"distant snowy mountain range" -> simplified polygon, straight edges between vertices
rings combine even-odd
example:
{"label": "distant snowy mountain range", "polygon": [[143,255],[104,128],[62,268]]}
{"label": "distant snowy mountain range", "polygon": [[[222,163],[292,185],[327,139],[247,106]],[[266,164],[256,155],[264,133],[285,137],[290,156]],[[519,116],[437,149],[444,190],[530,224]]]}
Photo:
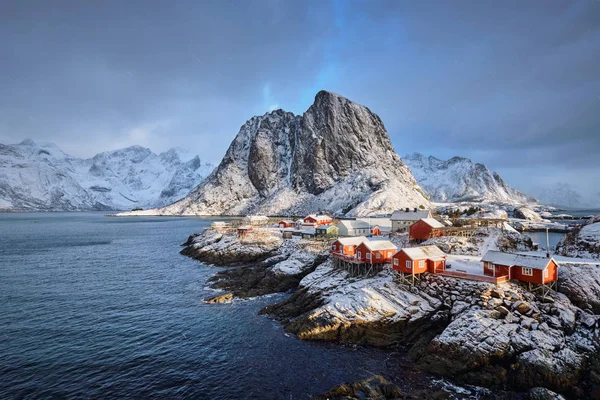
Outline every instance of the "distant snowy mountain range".
{"label": "distant snowy mountain range", "polygon": [[498,174],[489,170],[485,165],[478,163],[473,163],[470,159],[461,157],[454,157],[448,160],[441,160],[432,156],[425,156],[419,153],[415,153],[402,158],[411,170],[416,180],[430,197],[432,201],[439,202],[491,202],[507,204],[514,204],[533,203],[538,202],[535,198],[520,192],[506,184]]}
{"label": "distant snowy mountain range", "polygon": [[114,151],[100,153],[89,159],[81,159],[67,155],[52,143],[36,143],[31,140],[26,140],[13,146],[0,144],[0,209],[13,211],[22,210],[64,211],[87,210],[127,210],[140,207],[160,207],[171,203],[183,197],[206,177],[214,167],[210,164],[202,163],[198,156],[193,156],[180,149],[172,149],[157,155],[147,148],[134,146]]}
{"label": "distant snowy mountain range", "polygon": [[540,189],[538,196],[539,199],[543,204],[572,209],[596,208],[600,208],[600,191],[594,195],[584,196],[574,187],[567,183],[558,183],[549,188]]}

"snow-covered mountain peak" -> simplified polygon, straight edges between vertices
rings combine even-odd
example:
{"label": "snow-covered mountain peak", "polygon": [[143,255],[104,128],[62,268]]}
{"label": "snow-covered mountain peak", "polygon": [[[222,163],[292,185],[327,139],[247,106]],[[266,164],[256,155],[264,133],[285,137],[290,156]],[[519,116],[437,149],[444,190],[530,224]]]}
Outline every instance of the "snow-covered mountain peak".
{"label": "snow-covered mountain peak", "polygon": [[441,202],[494,202],[511,204],[534,203],[535,199],[512,188],[505,183],[498,173],[490,171],[484,164],[474,162],[470,159],[457,156],[445,161],[431,156],[427,157],[417,152],[404,157],[404,161],[409,166],[418,182],[434,201]]}
{"label": "snow-covered mountain peak", "polygon": [[429,203],[408,169],[394,150],[380,118],[365,107],[334,93],[322,91],[315,96],[315,101],[301,117],[279,109],[250,119],[241,127],[217,169],[195,190],[183,200],[156,212],[160,214],[238,215],[252,213],[285,214],[300,214],[327,210],[341,214],[358,215],[388,213],[398,208],[425,206]]}

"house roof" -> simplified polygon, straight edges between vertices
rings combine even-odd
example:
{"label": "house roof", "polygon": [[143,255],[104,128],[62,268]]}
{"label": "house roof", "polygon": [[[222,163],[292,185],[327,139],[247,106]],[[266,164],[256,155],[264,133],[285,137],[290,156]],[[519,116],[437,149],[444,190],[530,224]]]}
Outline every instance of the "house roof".
{"label": "house roof", "polygon": [[367,228],[369,228],[369,223],[363,221],[357,220],[341,220],[338,225],[342,225],[344,226],[348,229]]}
{"label": "house roof", "polygon": [[245,225],[243,226],[239,226],[238,229],[241,230],[249,230],[254,228],[251,226]]}
{"label": "house roof", "polygon": [[480,261],[485,262],[490,262],[496,264],[508,266],[516,266],[527,267],[540,270],[544,270],[552,259],[541,256],[527,255],[510,253],[506,253],[494,250],[489,250]]}
{"label": "house roof", "polygon": [[316,233],[316,229],[314,228],[306,228],[301,230],[302,234],[309,234],[314,235]]}
{"label": "house roof", "polygon": [[401,251],[405,253],[407,256],[413,260],[425,259],[438,260],[442,260],[446,256],[444,252],[434,245],[427,245],[429,246],[424,246],[408,248],[403,248]]}
{"label": "house roof", "polygon": [[355,237],[352,237],[340,238],[336,240],[345,246],[354,245],[358,245],[368,240],[365,236],[359,236]]}
{"label": "house roof", "polygon": [[357,221],[362,221],[368,223],[371,227],[378,226],[382,229],[386,228],[391,229],[391,219],[389,218],[372,218],[364,217],[362,218],[356,218]]}
{"label": "house roof", "polygon": [[433,218],[423,218],[420,220],[424,222],[428,225],[433,228],[441,228],[445,227],[445,225]]}
{"label": "house roof", "polygon": [[282,222],[292,224],[295,222],[291,220],[284,220],[286,219],[278,221],[281,223]]}
{"label": "house roof", "polygon": [[411,210],[407,211],[403,210],[397,210],[392,214],[391,219],[393,221],[417,221],[425,218],[429,218],[430,214],[430,210],[416,210],[418,211]]}
{"label": "house roof", "polygon": [[372,251],[383,250],[395,250],[398,248],[391,241],[385,240],[365,240],[363,242],[368,249]]}
{"label": "house roof", "polygon": [[305,219],[310,217],[311,218],[318,220],[326,219],[331,220],[332,220],[332,217],[325,215],[310,214],[306,216]]}

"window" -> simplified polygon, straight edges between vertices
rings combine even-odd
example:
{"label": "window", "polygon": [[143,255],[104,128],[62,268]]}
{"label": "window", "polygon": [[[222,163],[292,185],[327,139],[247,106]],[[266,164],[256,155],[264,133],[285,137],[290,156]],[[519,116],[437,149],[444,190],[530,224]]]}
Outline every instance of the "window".
{"label": "window", "polygon": [[544,278],[549,278],[549,273],[548,269],[545,269],[544,272]]}
{"label": "window", "polygon": [[406,268],[411,269],[412,266],[411,261],[406,261]]}
{"label": "window", "polygon": [[425,265],[425,264],[424,260],[420,260],[419,263],[419,268],[423,268]]}
{"label": "window", "polygon": [[376,258],[379,259],[381,258],[381,254],[379,253],[380,252],[376,253]]}
{"label": "window", "polygon": [[522,267],[522,274],[525,276],[533,276],[533,269],[531,268],[526,267]]}
{"label": "window", "polygon": [[395,258],[394,261],[394,265],[397,266],[399,265],[399,262],[397,258]]}
{"label": "window", "polygon": [[488,268],[493,271],[495,272],[495,264],[491,263],[488,263]]}
{"label": "window", "polygon": [[362,258],[361,251],[358,251],[357,254],[357,256],[359,259]]}
{"label": "window", "polygon": [[336,245],[334,245],[336,244],[332,245],[332,250],[334,250],[335,252],[336,248]]}
{"label": "window", "polygon": [[371,253],[366,253],[366,257],[367,259],[371,259]]}

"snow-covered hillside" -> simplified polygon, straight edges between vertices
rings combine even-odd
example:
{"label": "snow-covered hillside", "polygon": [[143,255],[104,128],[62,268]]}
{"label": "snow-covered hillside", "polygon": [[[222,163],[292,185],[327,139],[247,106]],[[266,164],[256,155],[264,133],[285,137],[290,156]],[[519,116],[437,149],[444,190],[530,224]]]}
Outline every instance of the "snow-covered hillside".
{"label": "snow-covered hillside", "polygon": [[90,159],[80,159],[67,155],[52,143],[36,143],[31,140],[27,140],[15,145],[0,145],[0,210],[23,210],[66,211],[77,210],[125,210],[133,208],[163,206],[183,197],[206,177],[212,169],[211,165],[201,163],[200,159],[178,149],[172,149],[158,155],[146,148],[138,146],[98,154]]}
{"label": "snow-covered hillside", "polygon": [[526,195],[507,185],[497,173],[489,170],[484,164],[474,163],[469,159],[461,157],[454,157],[448,160],[441,160],[432,156],[428,157],[418,153],[414,153],[403,158],[406,164],[411,170],[417,181],[434,202],[492,202],[510,204],[536,203],[533,197]]}
{"label": "snow-covered hillside", "polygon": [[154,212],[161,215],[238,215],[252,213],[279,214],[303,214],[320,210],[349,215],[369,215],[389,213],[398,208],[428,206],[429,202],[408,169],[394,150],[381,119],[367,108],[336,94],[321,90],[316,96],[314,104],[301,116],[278,110],[250,119],[241,128],[218,167],[204,182],[184,199],[174,204]]}

